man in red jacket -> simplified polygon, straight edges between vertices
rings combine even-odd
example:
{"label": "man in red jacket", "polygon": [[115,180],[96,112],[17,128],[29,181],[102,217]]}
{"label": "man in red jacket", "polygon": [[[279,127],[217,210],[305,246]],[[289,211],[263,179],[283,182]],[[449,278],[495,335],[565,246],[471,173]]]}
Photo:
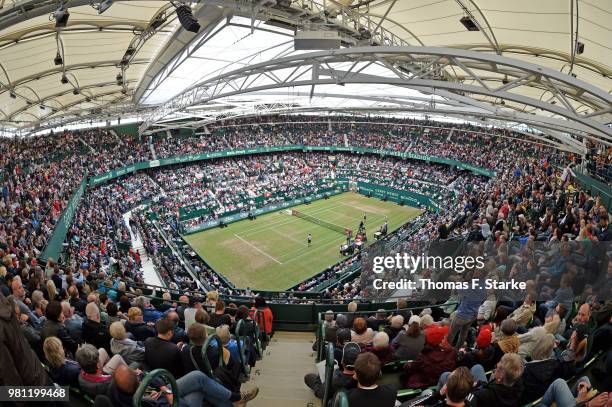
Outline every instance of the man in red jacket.
{"label": "man in red jacket", "polygon": [[426,330],[426,343],[423,349],[414,361],[406,363],[404,367],[404,385],[408,388],[418,388],[436,385],[441,374],[446,371],[452,371],[455,369],[457,357],[456,352],[453,348],[441,346],[447,332],[443,327],[434,326]]}

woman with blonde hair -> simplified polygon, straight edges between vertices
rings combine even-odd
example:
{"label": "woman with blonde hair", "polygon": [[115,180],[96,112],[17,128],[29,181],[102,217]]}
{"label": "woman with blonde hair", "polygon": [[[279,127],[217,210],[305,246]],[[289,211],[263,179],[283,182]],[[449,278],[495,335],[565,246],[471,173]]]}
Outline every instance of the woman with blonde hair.
{"label": "woman with blonde hair", "polygon": [[54,382],[62,386],[71,386],[78,387],[78,379],[81,368],[77,362],[65,358],[65,352],[61,342],[56,336],[51,336],[46,338],[43,344],[43,350],[49,369],[49,373]]}
{"label": "woman with blonde hair", "polygon": [[138,363],[142,363],[144,360],[144,353],[145,351],[143,347],[139,346],[137,342],[129,338],[126,331],[124,323],[120,321],[116,321],[111,324],[109,328],[109,332],[111,336],[110,347],[113,354],[121,356],[127,364]]}
{"label": "woman with blonde hair", "polygon": [[58,299],[57,296],[57,290],[55,284],[52,279],[48,279],[46,284],[48,300],[51,301]]}

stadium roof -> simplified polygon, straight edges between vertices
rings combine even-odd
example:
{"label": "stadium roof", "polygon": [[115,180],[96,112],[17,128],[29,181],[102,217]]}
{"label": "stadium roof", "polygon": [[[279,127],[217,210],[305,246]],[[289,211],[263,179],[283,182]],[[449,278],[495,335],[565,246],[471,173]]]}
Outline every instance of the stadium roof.
{"label": "stadium roof", "polygon": [[[186,124],[195,128],[225,117],[276,112],[338,111],[437,114],[509,126],[526,125],[561,147],[579,152],[583,136],[612,144],[612,98],[612,44],[612,3],[589,0],[410,0],[259,0],[202,0],[191,7],[202,28],[197,35],[182,29],[171,3],[158,1],[106,1],[112,6],[98,15],[99,2],[68,0],[63,3],[70,14],[66,27],[58,28],[50,16],[61,4],[56,0],[30,1],[0,0],[0,120],[4,128],[20,128],[29,131],[93,118],[137,115],[145,123],[140,127],[144,133]],[[340,50],[294,51],[293,38],[295,30],[322,30],[338,32],[345,46]],[[61,63],[53,62],[59,52]]]}

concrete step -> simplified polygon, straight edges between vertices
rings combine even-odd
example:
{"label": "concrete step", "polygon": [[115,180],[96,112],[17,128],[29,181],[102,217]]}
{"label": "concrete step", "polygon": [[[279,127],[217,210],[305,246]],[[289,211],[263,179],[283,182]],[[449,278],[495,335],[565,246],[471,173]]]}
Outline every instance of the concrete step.
{"label": "concrete step", "polygon": [[303,382],[303,378],[306,373],[316,372],[314,353],[311,349],[315,336],[310,332],[303,333],[299,332],[277,332],[264,352],[263,360],[259,361],[251,373],[251,379],[244,386],[245,390],[254,386],[261,388],[258,397],[254,400],[248,403],[248,407],[320,407],[320,400],[315,397],[313,393]]}

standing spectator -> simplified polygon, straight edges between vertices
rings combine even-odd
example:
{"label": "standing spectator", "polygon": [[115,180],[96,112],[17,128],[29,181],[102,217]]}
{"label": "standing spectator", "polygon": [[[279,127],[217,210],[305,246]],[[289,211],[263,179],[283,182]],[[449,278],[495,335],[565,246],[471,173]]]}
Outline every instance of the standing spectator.
{"label": "standing spectator", "polygon": [[257,322],[260,327],[264,330],[267,335],[271,335],[273,331],[273,314],[271,308],[267,304],[265,299],[261,296],[257,296],[255,299],[255,305],[257,312]]}
{"label": "standing spectator", "polygon": [[486,298],[486,290],[479,288],[463,290],[461,299],[454,317],[451,321],[451,325],[448,335],[448,342],[456,348],[454,349],[459,349],[464,346],[470,327],[476,321],[479,308]]}

